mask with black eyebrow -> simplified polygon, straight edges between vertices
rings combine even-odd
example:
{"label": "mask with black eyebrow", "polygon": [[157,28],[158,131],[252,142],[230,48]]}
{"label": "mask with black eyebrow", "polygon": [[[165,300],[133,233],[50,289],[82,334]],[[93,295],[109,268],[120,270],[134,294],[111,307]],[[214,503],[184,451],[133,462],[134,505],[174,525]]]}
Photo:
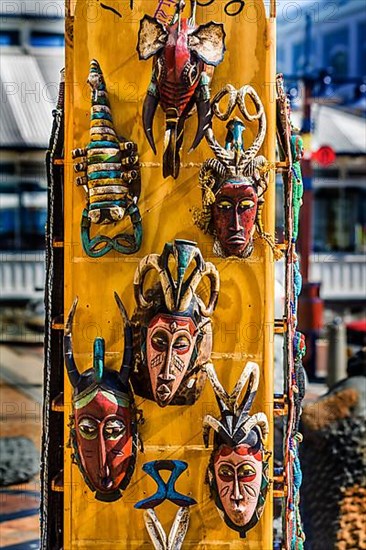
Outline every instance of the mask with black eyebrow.
{"label": "mask with black eyebrow", "polygon": [[[204,440],[207,447],[209,443],[209,430],[214,429],[213,449],[207,472],[207,478],[210,488],[211,495],[226,524],[232,529],[239,532],[241,537],[245,537],[247,532],[258,522],[262,513],[269,482],[268,473],[268,465],[263,441],[268,433],[268,422],[265,413],[248,414],[256,394],[259,380],[259,368],[256,363],[248,362],[232,392],[229,396],[220,383],[212,364],[206,366],[207,374],[215,392],[221,415],[220,420],[207,414],[204,419]],[[244,397],[240,397],[247,383]]]}
{"label": "mask with black eyebrow", "polygon": [[[194,213],[194,222],[203,232],[214,235],[214,252],[220,257],[230,257],[247,258],[253,252],[253,238],[255,231],[274,248],[271,237],[264,232],[261,219],[261,212],[264,202],[264,194],[267,188],[269,164],[264,156],[258,154],[266,136],[266,118],[262,102],[253,87],[248,85],[237,90],[228,83],[215,97],[212,102],[212,111],[220,121],[229,120],[226,125],[227,132],[224,145],[221,145],[215,136],[212,124],[205,133],[206,139],[215,156],[205,161],[199,173],[199,182],[202,192],[202,210],[196,209]],[[243,136],[246,129],[245,123],[258,121],[258,131],[253,143],[245,149]],[[256,114],[250,114],[246,105],[246,97],[250,98],[256,109]],[[227,95],[228,102],[225,112],[221,112],[219,103]],[[243,118],[235,117],[228,119],[237,105]]]}
{"label": "mask with black eyebrow", "polygon": [[104,367],[105,343],[103,338],[96,338],[94,342],[93,366],[80,374],[74,359],[72,341],[72,326],[77,304],[76,299],[71,310],[65,327],[64,346],[65,362],[70,382],[73,387],[73,415],[71,419],[71,441],[74,451],[73,457],[90,489],[94,492],[97,499],[104,501],[114,501],[122,496],[121,490],[126,489],[134,470],[138,445],[137,416],[129,381],[132,346],[132,329],[123,305],[117,294],[114,295],[125,323],[124,338],[125,348],[121,368],[117,371]]}

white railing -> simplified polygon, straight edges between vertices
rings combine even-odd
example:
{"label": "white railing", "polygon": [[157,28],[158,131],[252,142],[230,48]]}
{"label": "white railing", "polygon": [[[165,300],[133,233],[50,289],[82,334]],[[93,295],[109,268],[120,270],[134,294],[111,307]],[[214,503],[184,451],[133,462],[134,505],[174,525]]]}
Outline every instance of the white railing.
{"label": "white railing", "polygon": [[316,282],[321,282],[320,296],[325,300],[366,300],[366,255],[358,254],[351,254],[335,253],[323,254],[317,253],[310,256],[310,280]]}
{"label": "white railing", "polygon": [[[315,253],[310,256],[310,269],[309,278],[311,282],[321,282],[320,294],[322,299],[327,300],[366,300],[366,255],[360,254],[324,253]],[[276,279],[284,285],[284,261],[281,260],[275,263],[275,267]]]}
{"label": "white railing", "polygon": [[41,251],[39,252],[0,252],[0,299],[30,299],[42,296],[45,283],[45,253]]}

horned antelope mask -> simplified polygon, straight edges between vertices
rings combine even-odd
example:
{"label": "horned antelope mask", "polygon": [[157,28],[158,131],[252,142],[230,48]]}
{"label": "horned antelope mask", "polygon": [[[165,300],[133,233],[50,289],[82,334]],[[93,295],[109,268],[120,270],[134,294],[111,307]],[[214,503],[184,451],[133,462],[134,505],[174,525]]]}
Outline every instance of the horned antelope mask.
{"label": "horned antelope mask", "polygon": [[211,493],[216,505],[226,524],[232,529],[238,531],[241,537],[245,537],[247,531],[257,523],[262,513],[269,482],[268,475],[268,466],[264,444],[268,431],[268,421],[266,415],[261,412],[251,415],[249,413],[255,397],[259,381],[259,366],[253,362],[248,362],[231,394],[227,393],[222,386],[211,363],[204,367],[214,390],[221,415],[219,419],[209,415],[204,416],[204,442],[208,447],[210,430],[214,430],[213,449],[208,469],[208,481]]}
{"label": "horned antelope mask", "polygon": [[[261,219],[261,212],[268,183],[268,163],[264,156],[258,154],[266,134],[266,118],[262,102],[254,88],[248,85],[237,90],[229,83],[216,95],[212,102],[212,112],[221,121],[228,121],[225,145],[221,145],[215,136],[212,124],[205,133],[206,139],[216,157],[205,161],[199,173],[199,183],[202,190],[202,211],[195,210],[194,217],[196,225],[206,233],[215,235],[214,251],[217,255],[225,257],[234,256],[241,258],[247,258],[253,251],[253,237],[255,230],[273,246],[271,239],[263,230]],[[245,150],[243,135],[246,129],[244,122],[251,123],[258,121],[258,129],[257,134],[251,146]],[[255,114],[250,114],[246,102],[249,96],[256,110]],[[225,97],[229,100],[223,112],[220,107],[220,102]],[[230,118],[236,106],[243,118],[234,117]]]}

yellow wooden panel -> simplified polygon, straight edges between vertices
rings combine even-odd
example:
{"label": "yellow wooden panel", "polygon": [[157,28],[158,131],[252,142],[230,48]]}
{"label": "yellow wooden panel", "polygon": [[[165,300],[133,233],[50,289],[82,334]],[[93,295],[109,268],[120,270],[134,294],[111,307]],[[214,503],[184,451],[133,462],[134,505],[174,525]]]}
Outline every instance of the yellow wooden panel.
{"label": "yellow wooden panel", "polygon": [[[273,396],[273,257],[269,246],[257,240],[251,257],[243,261],[218,259],[212,255],[212,237],[203,235],[192,223],[192,210],[201,204],[201,192],[198,186],[199,163],[213,155],[204,140],[193,154],[186,154],[194,137],[197,121],[195,115],[186,122],[181,171],[178,180],[163,179],[161,166],[164,119],[162,111],[158,107],[154,127],[158,153],[155,157],[149,147],[142,128],[142,104],[151,75],[151,62],[140,62],[135,51],[140,18],[146,13],[153,15],[156,2],[140,0],[134,2],[134,10],[130,11],[128,2],[108,2],[122,13],[122,19],[98,3],[79,0],[76,4],[73,42],[67,45],[65,175],[65,314],[77,294],[80,303],[75,318],[74,339],[75,355],[79,368],[83,370],[91,366],[93,340],[97,335],[106,338],[107,367],[118,368],[123,347],[121,322],[113,296],[113,290],[118,291],[131,317],[135,306],[132,289],[133,275],[139,260],[149,252],[161,253],[165,243],[179,237],[197,241],[205,259],[214,262],[220,272],[221,288],[218,304],[213,317],[214,337],[213,359],[218,375],[226,390],[231,390],[248,359],[257,361],[261,370],[261,380],[253,412],[265,411],[271,423]],[[204,449],[202,442],[202,419],[207,412],[218,413],[211,387],[207,381],[204,392],[196,404],[190,407],[168,407],[162,410],[154,403],[136,397],[137,406],[143,410],[145,423],[140,429],[146,452],[139,454],[134,475],[122,499],[112,503],[103,503],[96,500],[85,484],[76,466],[71,464],[71,449],[65,448],[64,550],[94,548],[132,549],[153,547],[143,523],[143,511],[132,508],[135,503],[155,491],[155,483],[140,469],[146,461],[164,458],[185,460],[189,466],[178,481],[177,489],[195,498],[199,503],[191,508],[191,522],[183,547],[202,550],[207,548],[269,550],[272,546],[272,496],[270,490],[262,518],[244,541],[221,520],[204,482],[211,449]],[[107,85],[115,126],[119,134],[137,142],[142,163],[142,190],[139,206],[142,215],[144,236],[141,250],[131,257],[110,253],[97,261],[87,257],[82,249],[80,238],[80,220],[85,201],[84,189],[75,186],[71,150],[88,144],[90,101],[90,90],[86,82],[91,58],[99,60]],[[268,130],[262,153],[270,160],[274,160],[275,128],[274,21],[267,18],[261,0],[248,1],[239,17],[228,17],[224,12],[225,3],[215,0],[212,5],[197,10],[197,24],[212,20],[225,23],[227,49],[223,63],[215,70],[212,86],[212,96],[228,82],[238,87],[250,83],[256,88],[265,106]],[[272,173],[263,216],[266,231],[273,233],[274,219],[274,179]],[[156,511],[167,533],[175,516],[176,506],[164,502]],[[70,412],[71,390],[65,375],[66,420]],[[214,124],[222,141],[226,135],[225,123]],[[251,142],[250,129],[245,136],[246,144]],[[270,435],[267,448],[273,448]],[[69,427],[65,426],[65,442]]]}

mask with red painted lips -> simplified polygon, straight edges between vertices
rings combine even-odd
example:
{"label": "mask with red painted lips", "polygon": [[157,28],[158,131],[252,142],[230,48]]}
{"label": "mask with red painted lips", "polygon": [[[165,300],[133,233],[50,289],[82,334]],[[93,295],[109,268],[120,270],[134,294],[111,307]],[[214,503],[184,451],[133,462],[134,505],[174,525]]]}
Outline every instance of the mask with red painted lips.
{"label": "mask with red painted lips", "polygon": [[[177,240],[170,244],[166,244],[162,255],[152,254],[144,258],[136,271],[134,284],[137,308],[132,319],[134,330],[134,351],[135,367],[132,374],[132,382],[135,393],[143,397],[154,400],[159,406],[192,404],[197,400],[202,390],[206,377],[203,367],[210,358],[212,346],[212,330],[210,317],[215,307],[219,289],[219,275],[212,263],[205,262],[195,242]],[[207,307],[196,288],[205,276],[210,280],[210,296]],[[144,284],[147,274],[156,271],[160,281],[145,289]]]}
{"label": "mask with red painted lips", "polygon": [[[269,482],[268,475],[268,465],[263,441],[268,433],[268,422],[264,413],[249,414],[257,390],[259,378],[259,366],[255,363],[249,362],[244,369],[235,387],[229,396],[218,380],[212,364],[206,367],[207,374],[214,389],[221,413],[221,418],[217,419],[209,415],[204,418],[204,440],[207,447],[209,443],[209,432],[212,427],[214,431],[214,447],[208,469],[208,480],[212,497],[226,524],[232,529],[238,531],[241,537],[245,537],[248,530],[252,528],[258,521],[262,513]],[[245,394],[240,402],[241,396],[246,386]]]}
{"label": "mask with red painted lips", "polygon": [[76,445],[83,469],[99,497],[103,494],[119,496],[119,489],[125,477],[133,455],[132,415],[130,408],[130,400],[128,395],[114,391],[113,393],[100,388],[96,388],[83,397],[74,400],[74,413]]}
{"label": "mask with red painted lips", "polygon": [[262,463],[263,458],[260,450],[256,451],[245,444],[234,448],[224,446],[220,448],[214,458],[214,469],[218,495],[226,514],[233,523],[239,527],[243,527],[249,523],[256,509],[260,492],[261,486],[263,464]]}
{"label": "mask with red painted lips", "polygon": [[74,359],[72,341],[72,325],[77,303],[76,298],[65,326],[64,347],[65,362],[70,382],[73,387],[73,414],[71,418],[71,441],[74,451],[73,457],[90,489],[94,492],[96,499],[104,501],[114,501],[122,496],[121,491],[127,487],[134,469],[138,444],[137,423],[137,413],[129,383],[132,343],[132,329],[120,298],[115,294],[116,300],[125,322],[124,339],[125,349],[121,369],[117,371],[104,367],[105,344],[103,338],[96,338],[94,342],[94,353],[93,366],[80,374]]}

